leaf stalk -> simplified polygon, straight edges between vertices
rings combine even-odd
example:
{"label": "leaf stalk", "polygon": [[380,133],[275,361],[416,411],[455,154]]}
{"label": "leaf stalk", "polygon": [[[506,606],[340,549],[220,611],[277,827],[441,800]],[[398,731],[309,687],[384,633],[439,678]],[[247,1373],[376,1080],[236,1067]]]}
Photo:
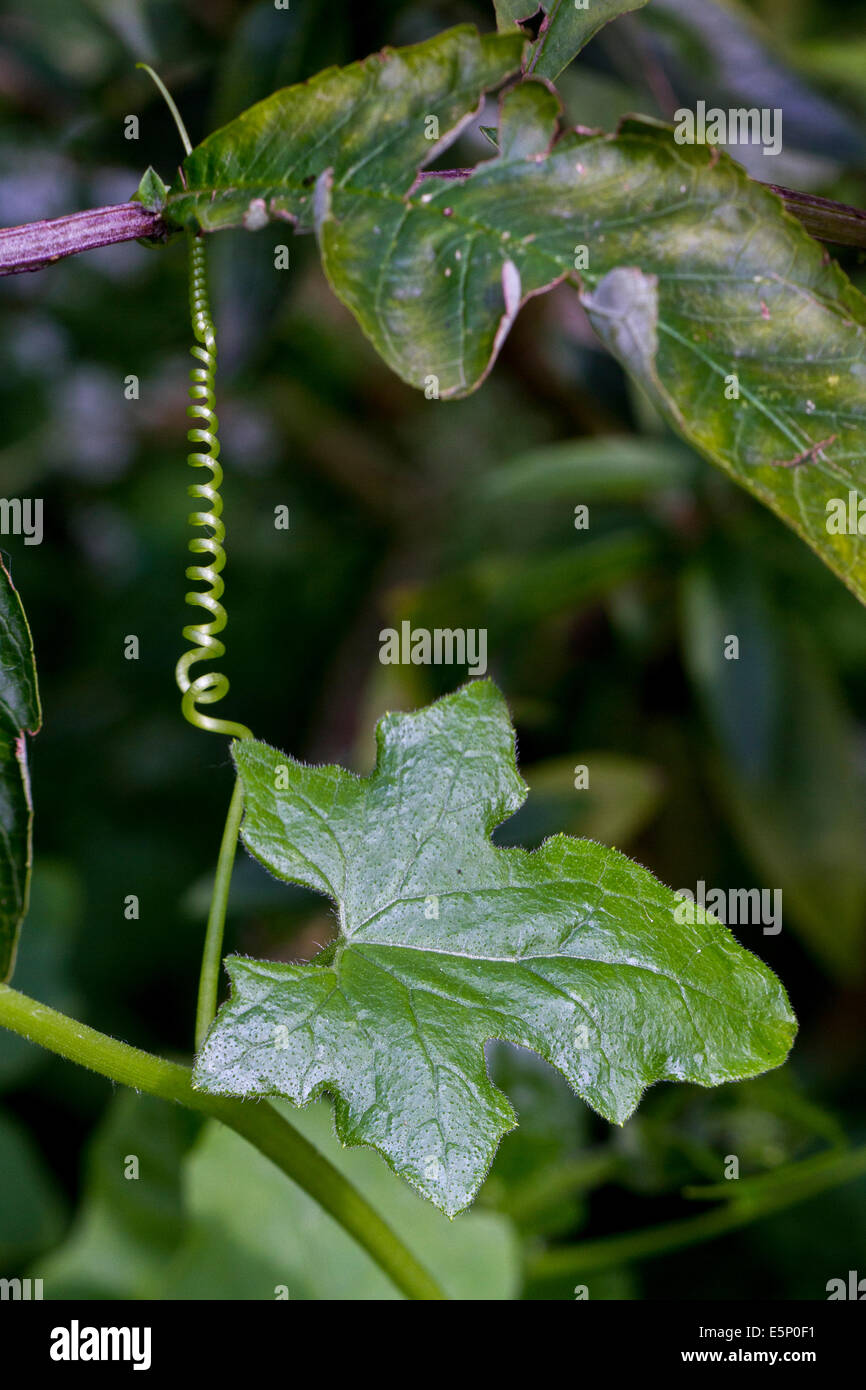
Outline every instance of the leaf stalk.
{"label": "leaf stalk", "polygon": [[195,1050],[200,1051],[216,1013],[224,931],[231,880],[243,810],[243,790],[240,779],[236,778],[221,842],[203,949],[196,1017]]}

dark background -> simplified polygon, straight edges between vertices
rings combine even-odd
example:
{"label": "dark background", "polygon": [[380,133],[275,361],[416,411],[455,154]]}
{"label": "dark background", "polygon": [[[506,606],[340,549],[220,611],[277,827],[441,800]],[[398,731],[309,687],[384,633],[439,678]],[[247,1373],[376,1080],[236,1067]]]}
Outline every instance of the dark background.
{"label": "dark background", "polygon": [[[380,666],[378,630],[398,622],[488,628],[491,670],[513,710],[531,803],[498,836],[532,845],[557,828],[615,843],[674,886],[782,888],[785,926],[777,937],[747,926],[736,933],[782,977],[802,1024],[791,1062],[781,1071],[736,1087],[657,1086],[622,1132],[612,1132],[543,1067],[516,1055],[494,1061],[527,1124],[505,1141],[480,1203],[514,1215],[524,1248],[607,1236],[695,1214],[683,1186],[721,1181],[724,1155],[737,1154],[743,1176],[864,1140],[866,849],[866,617],[855,599],[787,529],[678,441],[593,338],[569,289],[528,305],[488,383],[464,403],[429,402],[387,372],[326,286],[311,238],[291,242],[291,270],[273,269],[281,228],[219,235],[210,243],[227,513],[230,696],[219,711],[300,758],[370,769],[374,720],[387,708],[411,708],[460,684],[466,671]],[[2,542],[33,627],[46,721],[31,753],[37,817],[34,894],[14,984],[110,1033],[168,1055],[189,1055],[207,893],[232,780],[225,744],[184,724],[172,675],[186,621],[186,248],[181,237],[167,247],[115,246],[0,285],[0,491],[45,499],[45,543]],[[292,0],[290,12],[227,0],[7,0],[0,21],[0,222],[8,225],[129,198],[148,163],[170,182],[181,151],[168,111],[135,60],[152,61],[175,94],[194,142],[279,86],[468,19],[492,28],[492,4]],[[763,0],[738,11],[657,0],[597,38],[560,82],[570,119],[609,130],[627,110],[669,118],[678,104],[783,106],[786,147],[765,178],[866,206],[866,32],[857,0]],[[0,1275],[63,1268],[51,1290],[109,1298],[137,1290],[135,1267],[172,1261],[184,1236],[183,1162],[196,1127],[155,1106],[147,1125],[172,1131],[123,1255],[67,1254],[96,1208],[119,1229],[104,1138],[119,1121],[106,1083],[3,1035],[0,1047]],[[592,1298],[824,1298],[826,1282],[866,1263],[866,1180],[860,1179],[716,1242],[598,1273]],[[236,877],[226,946],[256,955],[306,960],[333,929],[325,902],[273,883],[246,860]],[[224,1292],[212,1262],[201,1265],[195,1298]],[[475,133],[448,159],[470,163],[486,153]],[[721,635],[740,635],[740,662],[721,661]],[[573,507],[590,503],[590,532],[574,531]],[[577,763],[590,765],[590,791],[572,789]],[[274,529],[274,507],[290,507],[290,531]],[[124,919],[126,895],[140,896],[140,920]],[[140,660],[123,659],[128,634],[140,637]],[[140,400],[123,399],[127,375],[140,378]],[[140,117],[139,140],[124,139],[126,115]],[[862,287],[861,256],[839,254]],[[757,21],[745,59],[742,24]],[[570,1298],[569,1279],[543,1291]]]}

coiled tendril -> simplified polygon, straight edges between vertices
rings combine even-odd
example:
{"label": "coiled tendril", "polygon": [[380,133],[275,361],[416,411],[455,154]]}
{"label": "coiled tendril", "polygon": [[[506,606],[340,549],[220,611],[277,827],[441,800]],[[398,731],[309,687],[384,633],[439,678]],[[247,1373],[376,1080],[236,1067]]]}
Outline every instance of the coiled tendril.
{"label": "coiled tendril", "polygon": [[215,413],[214,384],[216,361],[215,332],[208,301],[205,249],[201,239],[190,235],[190,309],[193,334],[196,340],[190,352],[199,363],[190,373],[188,415],[203,422],[188,431],[188,442],[203,447],[189,452],[187,461],[193,468],[209,468],[211,481],[191,484],[187,492],[192,498],[206,502],[209,510],[189,513],[188,524],[207,533],[190,539],[188,548],[192,554],[210,556],[210,563],[190,565],[185,572],[188,580],[209,586],[206,590],[190,590],[185,597],[187,604],[212,614],[211,622],[186,625],[182,636],[194,646],[178,660],[175,675],[182,697],[182,711],[186,719],[197,728],[237,738],[252,738],[251,731],[245,725],[204,715],[198,706],[219,703],[229,691],[229,680],[224,674],[210,669],[194,678],[189,674],[194,665],[206,659],[219,660],[225,653],[225,646],[218,636],[227,624],[227,613],[221,602],[225,587],[221,574],[226,562],[220,488],[224,474],[219,463],[218,419]]}

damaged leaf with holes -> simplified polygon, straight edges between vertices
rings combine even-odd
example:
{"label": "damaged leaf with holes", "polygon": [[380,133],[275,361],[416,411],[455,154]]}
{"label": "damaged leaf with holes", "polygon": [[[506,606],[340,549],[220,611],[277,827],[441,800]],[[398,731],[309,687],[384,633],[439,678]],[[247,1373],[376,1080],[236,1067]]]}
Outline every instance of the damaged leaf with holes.
{"label": "damaged leaf with holes", "polygon": [[516,768],[514,734],[504,700],[491,681],[478,681],[412,715],[389,714],[379,723],[377,769],[366,779],[334,766],[308,767],[259,742],[237,742],[233,750],[245,797],[244,843],[253,855],[279,878],[314,889],[332,900],[340,923],[337,941],[307,966],[230,957],[231,999],[222,1009],[196,1062],[195,1085],[209,1093],[234,1096],[281,1095],[300,1105],[323,1092],[335,1096],[337,1129],[343,1143],[371,1145],[401,1175],[450,1215],[468,1206],[491,1163],[499,1141],[516,1123],[514,1108],[488,1077],[483,1045],[495,1037],[535,1051],[562,1072],[579,1096],[611,1122],[622,1123],[635,1109],[645,1088],[659,1080],[685,1080],[706,1086],[757,1074],[785,1061],[797,1025],[777,977],[709,915],[682,922],[681,900],[640,865],[592,841],[554,835],[536,851],[493,847],[490,832],[521,806],[527,790]]}
{"label": "damaged leaf with holes", "polygon": [[669,129],[644,120],[627,120],[615,136],[558,130],[559,102],[547,86],[532,81],[505,94],[499,128],[500,153],[459,181],[432,176],[417,187],[390,225],[384,253],[379,214],[347,205],[338,188],[321,200],[318,230],[325,267],[334,288],[393,370],[419,388],[434,378],[441,397],[462,397],[483,383],[525,299],[563,281],[574,282],[596,332],[684,437],[790,525],[863,601],[866,597],[866,547],[861,536],[826,525],[831,498],[866,498],[866,299],[782,206],[777,197],[717,150],[676,145]]}
{"label": "damaged leaf with holes", "polygon": [[866,500],[866,300],[825,252],[783,208],[780,199],[715,147],[677,145],[670,129],[650,120],[626,119],[615,135],[560,129],[560,103],[550,84],[530,78],[508,91],[501,106],[497,155],[459,176],[420,174],[478,111],[482,96],[514,75],[526,53],[519,31],[481,37],[465,26],[409,49],[392,50],[277,93],[205,140],[183,163],[183,181],[170,190],[165,216],[208,231],[286,218],[300,230],[316,229],[327,278],[385,361],[405,380],[440,400],[467,395],[484,382],[525,300],[563,281],[573,283],[600,337],[685,439],[788,523],[861,600],[866,602],[866,547],[860,534],[827,526],[833,499]]}
{"label": "damaged leaf with holes", "polygon": [[386,50],[343,68],[329,68],[304,83],[277,91],[204,140],[183,162],[181,177],[169,192],[164,209],[168,220],[209,231],[240,225],[254,231],[271,219],[289,221],[298,232],[313,231],[317,180],[327,173],[329,186],[340,189],[358,205],[367,202],[390,212],[403,207],[403,195],[418,171],[450,145],[480,107],[484,94],[519,72],[526,39],[519,33],[481,35],[464,24],[416,46]]}

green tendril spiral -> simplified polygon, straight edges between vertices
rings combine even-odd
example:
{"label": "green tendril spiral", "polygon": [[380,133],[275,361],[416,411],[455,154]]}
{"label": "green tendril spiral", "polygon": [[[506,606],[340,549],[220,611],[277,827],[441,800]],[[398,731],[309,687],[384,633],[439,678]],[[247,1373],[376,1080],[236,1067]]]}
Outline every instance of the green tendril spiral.
{"label": "green tendril spiral", "polygon": [[225,655],[225,646],[218,636],[227,624],[227,613],[221,602],[225,587],[221,574],[227,560],[224,548],[225,526],[221,519],[223,503],[219,491],[224,474],[219,463],[218,421],[214,408],[214,382],[216,363],[215,333],[208,302],[205,249],[202,240],[190,236],[190,306],[193,336],[196,340],[190,351],[199,364],[190,373],[188,416],[203,422],[188,431],[188,442],[201,447],[188,453],[187,461],[192,468],[208,468],[212,474],[209,482],[195,483],[188,488],[189,497],[206,502],[208,510],[192,512],[188,518],[189,525],[206,533],[189,539],[189,551],[196,556],[209,556],[209,563],[192,564],[184,571],[188,580],[209,586],[203,590],[191,590],[185,596],[187,604],[211,614],[211,621],[188,625],[183,630],[183,638],[193,646],[178,661],[175,675],[182,697],[182,713],[189,723],[203,730],[242,739],[254,736],[245,725],[204,715],[198,706],[219,703],[229,691],[229,680],[224,674],[211,670],[191,678],[191,667],[204,660],[218,660]]}

